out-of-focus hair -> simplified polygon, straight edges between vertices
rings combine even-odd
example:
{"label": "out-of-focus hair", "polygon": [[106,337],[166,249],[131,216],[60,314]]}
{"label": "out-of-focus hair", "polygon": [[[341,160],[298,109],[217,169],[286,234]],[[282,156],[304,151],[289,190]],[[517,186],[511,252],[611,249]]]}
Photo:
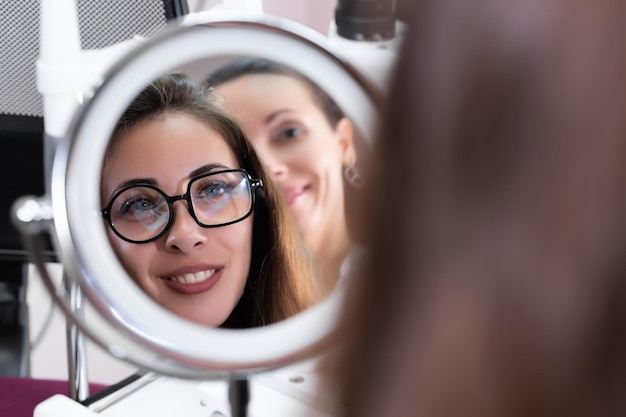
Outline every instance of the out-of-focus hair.
{"label": "out-of-focus hair", "polygon": [[210,89],[215,88],[222,84],[232,81],[247,75],[257,75],[261,74],[270,75],[281,75],[293,78],[298,80],[306,86],[311,93],[313,99],[325,116],[331,127],[335,128],[340,120],[344,117],[344,113],[331,97],[315,83],[297,71],[286,65],[270,60],[262,58],[240,58],[230,62],[209,75],[205,81],[205,86]]}

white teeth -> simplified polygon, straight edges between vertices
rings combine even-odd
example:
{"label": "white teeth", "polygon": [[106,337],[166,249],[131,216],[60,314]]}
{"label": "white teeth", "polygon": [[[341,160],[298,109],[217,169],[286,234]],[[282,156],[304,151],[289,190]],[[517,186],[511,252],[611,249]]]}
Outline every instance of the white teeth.
{"label": "white teeth", "polygon": [[205,270],[207,271],[202,271],[195,273],[187,273],[183,275],[168,278],[182,284],[188,285],[191,284],[201,283],[205,281],[211,277],[217,270]]}

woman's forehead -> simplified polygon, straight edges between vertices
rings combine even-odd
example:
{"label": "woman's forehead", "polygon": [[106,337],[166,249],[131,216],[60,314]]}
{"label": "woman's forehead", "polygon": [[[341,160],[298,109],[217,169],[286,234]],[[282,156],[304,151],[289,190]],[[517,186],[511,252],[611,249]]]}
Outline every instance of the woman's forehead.
{"label": "woman's forehead", "polygon": [[174,114],[140,123],[120,137],[113,153],[109,157],[103,174],[103,185],[108,189],[115,187],[117,183],[134,178],[154,178],[159,183],[175,181],[187,177],[194,171],[208,164],[217,164],[231,168],[239,168],[238,160],[226,140],[213,128],[191,116],[182,114]]}

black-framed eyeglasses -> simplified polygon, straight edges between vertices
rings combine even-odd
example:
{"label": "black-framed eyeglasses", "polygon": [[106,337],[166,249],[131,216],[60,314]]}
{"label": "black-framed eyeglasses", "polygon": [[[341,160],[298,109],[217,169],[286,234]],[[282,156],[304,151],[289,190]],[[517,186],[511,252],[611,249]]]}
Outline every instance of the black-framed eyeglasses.
{"label": "black-framed eyeglasses", "polygon": [[228,169],[204,174],[193,178],[189,181],[186,193],[170,197],[157,187],[150,184],[134,184],[123,188],[114,195],[106,207],[102,209],[102,214],[116,235],[127,242],[139,244],[156,240],[168,230],[173,221],[173,203],[179,200],[186,200],[191,217],[202,227],[211,228],[224,226],[239,222],[250,216],[254,207],[256,189],[264,187],[261,179],[253,179],[245,169]]}

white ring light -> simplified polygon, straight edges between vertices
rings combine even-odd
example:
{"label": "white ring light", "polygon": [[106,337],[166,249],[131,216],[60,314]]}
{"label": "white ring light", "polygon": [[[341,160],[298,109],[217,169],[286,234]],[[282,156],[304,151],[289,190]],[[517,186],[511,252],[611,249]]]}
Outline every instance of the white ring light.
{"label": "white ring light", "polygon": [[[59,145],[53,165],[51,195],[57,244],[67,274],[77,280],[90,303],[118,332],[129,339],[130,348],[94,338],[114,355],[158,372],[175,376],[207,378],[219,373],[267,369],[304,357],[321,344],[334,328],[342,296],[337,294],[288,320],[265,327],[241,330],[209,329],[182,319],[159,306],[138,288],[122,267],[110,246],[100,212],[100,177],[104,153],[114,126],[125,109],[150,80],[191,62],[211,56],[260,56],[289,65],[311,79],[332,96],[366,139],[370,141],[378,116],[378,101],[371,89],[351,67],[331,53],[325,38],[295,23],[275,18],[260,20],[213,21],[189,26],[179,24],[134,49],[111,69],[92,97],[81,107],[70,128],[70,140]],[[78,320],[79,327],[86,326]]]}

